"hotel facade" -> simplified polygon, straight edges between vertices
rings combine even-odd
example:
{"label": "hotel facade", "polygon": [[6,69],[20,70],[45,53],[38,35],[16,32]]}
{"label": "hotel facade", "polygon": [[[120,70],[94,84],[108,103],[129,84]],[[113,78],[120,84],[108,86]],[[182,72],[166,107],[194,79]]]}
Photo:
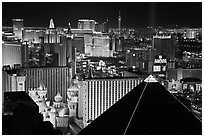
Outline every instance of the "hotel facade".
{"label": "hotel facade", "polygon": [[[84,83],[85,88],[80,88],[85,90],[79,92],[83,94],[82,97],[83,103],[83,121],[84,127],[88,125],[88,124],[99,116],[104,112],[110,107],[123,97],[130,91],[139,84],[142,80],[143,79],[135,78],[105,78],[107,79],[97,78],[98,79],[92,78],[94,79],[86,79]],[[79,105],[81,104],[79,100]]]}

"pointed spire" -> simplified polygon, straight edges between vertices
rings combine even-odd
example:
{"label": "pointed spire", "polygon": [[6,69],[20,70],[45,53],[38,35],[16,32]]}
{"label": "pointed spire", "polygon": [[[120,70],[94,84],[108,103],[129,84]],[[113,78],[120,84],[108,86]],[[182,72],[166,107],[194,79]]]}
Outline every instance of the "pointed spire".
{"label": "pointed spire", "polygon": [[[121,36],[121,14],[119,10],[118,23],[119,36]],[[119,42],[120,42],[120,41],[119,40]]]}
{"label": "pointed spire", "polygon": [[121,17],[120,12],[119,10],[119,17]]}
{"label": "pointed spire", "polygon": [[151,75],[149,75],[144,81],[148,83],[152,83],[159,82],[155,79],[157,78],[155,78]]}
{"label": "pointed spire", "polygon": [[53,19],[50,20],[49,28],[55,28],[54,25]]}
{"label": "pointed spire", "polygon": [[71,30],[71,23],[69,21],[68,26],[68,30],[67,34],[71,34],[72,33]]}

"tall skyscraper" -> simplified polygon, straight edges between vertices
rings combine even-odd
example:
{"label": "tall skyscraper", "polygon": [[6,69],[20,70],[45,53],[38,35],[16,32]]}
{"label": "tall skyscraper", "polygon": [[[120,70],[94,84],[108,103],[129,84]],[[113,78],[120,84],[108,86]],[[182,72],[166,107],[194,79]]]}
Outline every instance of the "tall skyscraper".
{"label": "tall skyscraper", "polygon": [[46,66],[46,61],[45,52],[44,41],[44,37],[40,37],[39,40],[40,38],[39,46],[40,44],[39,57],[39,65],[42,66]]}
{"label": "tall skyscraper", "polygon": [[66,34],[66,56],[68,65],[71,69],[69,70],[73,72],[70,72],[71,76],[71,78],[75,75],[76,71],[76,49],[73,44],[73,35],[71,31],[71,25],[69,22],[68,26],[68,30]]}
{"label": "tall skyscraper", "polygon": [[15,35],[18,39],[22,39],[22,32],[24,27],[23,23],[23,19],[12,19],[13,23],[13,29],[14,37]]}
{"label": "tall skyscraper", "polygon": [[119,34],[119,38],[121,35],[121,17],[120,12],[119,10],[118,22],[118,26]]}
{"label": "tall skyscraper", "polygon": [[117,47],[118,51],[122,51],[122,42],[121,29],[121,18],[122,20],[121,16],[121,12],[119,10],[118,23],[118,41],[119,39],[118,44],[118,49]]}
{"label": "tall skyscraper", "polygon": [[176,39],[172,36],[159,36],[155,35],[157,36],[153,36],[154,42],[154,47],[156,50],[156,55],[162,55],[167,56],[165,57],[169,60],[167,61],[171,60],[175,60],[176,54]]}
{"label": "tall skyscraper", "polygon": [[24,41],[21,46],[21,61],[22,67],[27,67],[28,65],[28,60],[29,56],[28,49],[28,41]]}

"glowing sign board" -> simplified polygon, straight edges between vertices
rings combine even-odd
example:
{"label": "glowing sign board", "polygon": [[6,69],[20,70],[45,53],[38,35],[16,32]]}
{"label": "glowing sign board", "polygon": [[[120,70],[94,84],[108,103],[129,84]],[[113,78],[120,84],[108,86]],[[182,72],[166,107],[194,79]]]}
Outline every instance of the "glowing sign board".
{"label": "glowing sign board", "polygon": [[161,63],[159,64],[163,63],[167,63],[167,59],[161,57],[163,56],[159,55],[158,59],[156,59],[155,58],[154,63]]}
{"label": "glowing sign board", "polygon": [[167,59],[155,59],[154,63],[167,63]]}
{"label": "glowing sign board", "polygon": [[153,71],[156,72],[160,72],[161,70],[161,66],[153,66]]}

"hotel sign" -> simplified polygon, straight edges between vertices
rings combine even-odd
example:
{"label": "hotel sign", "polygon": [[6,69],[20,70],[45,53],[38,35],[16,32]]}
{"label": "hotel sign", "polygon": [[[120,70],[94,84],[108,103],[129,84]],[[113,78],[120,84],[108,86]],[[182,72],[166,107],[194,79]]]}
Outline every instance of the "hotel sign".
{"label": "hotel sign", "polygon": [[154,60],[154,63],[158,63],[162,64],[163,63],[167,63],[167,59],[163,59],[161,55],[160,54],[159,58]]}
{"label": "hotel sign", "polygon": [[155,59],[154,63],[167,63],[167,59]]}
{"label": "hotel sign", "polygon": [[161,66],[153,66],[153,71],[156,72],[160,72],[161,70]]}

